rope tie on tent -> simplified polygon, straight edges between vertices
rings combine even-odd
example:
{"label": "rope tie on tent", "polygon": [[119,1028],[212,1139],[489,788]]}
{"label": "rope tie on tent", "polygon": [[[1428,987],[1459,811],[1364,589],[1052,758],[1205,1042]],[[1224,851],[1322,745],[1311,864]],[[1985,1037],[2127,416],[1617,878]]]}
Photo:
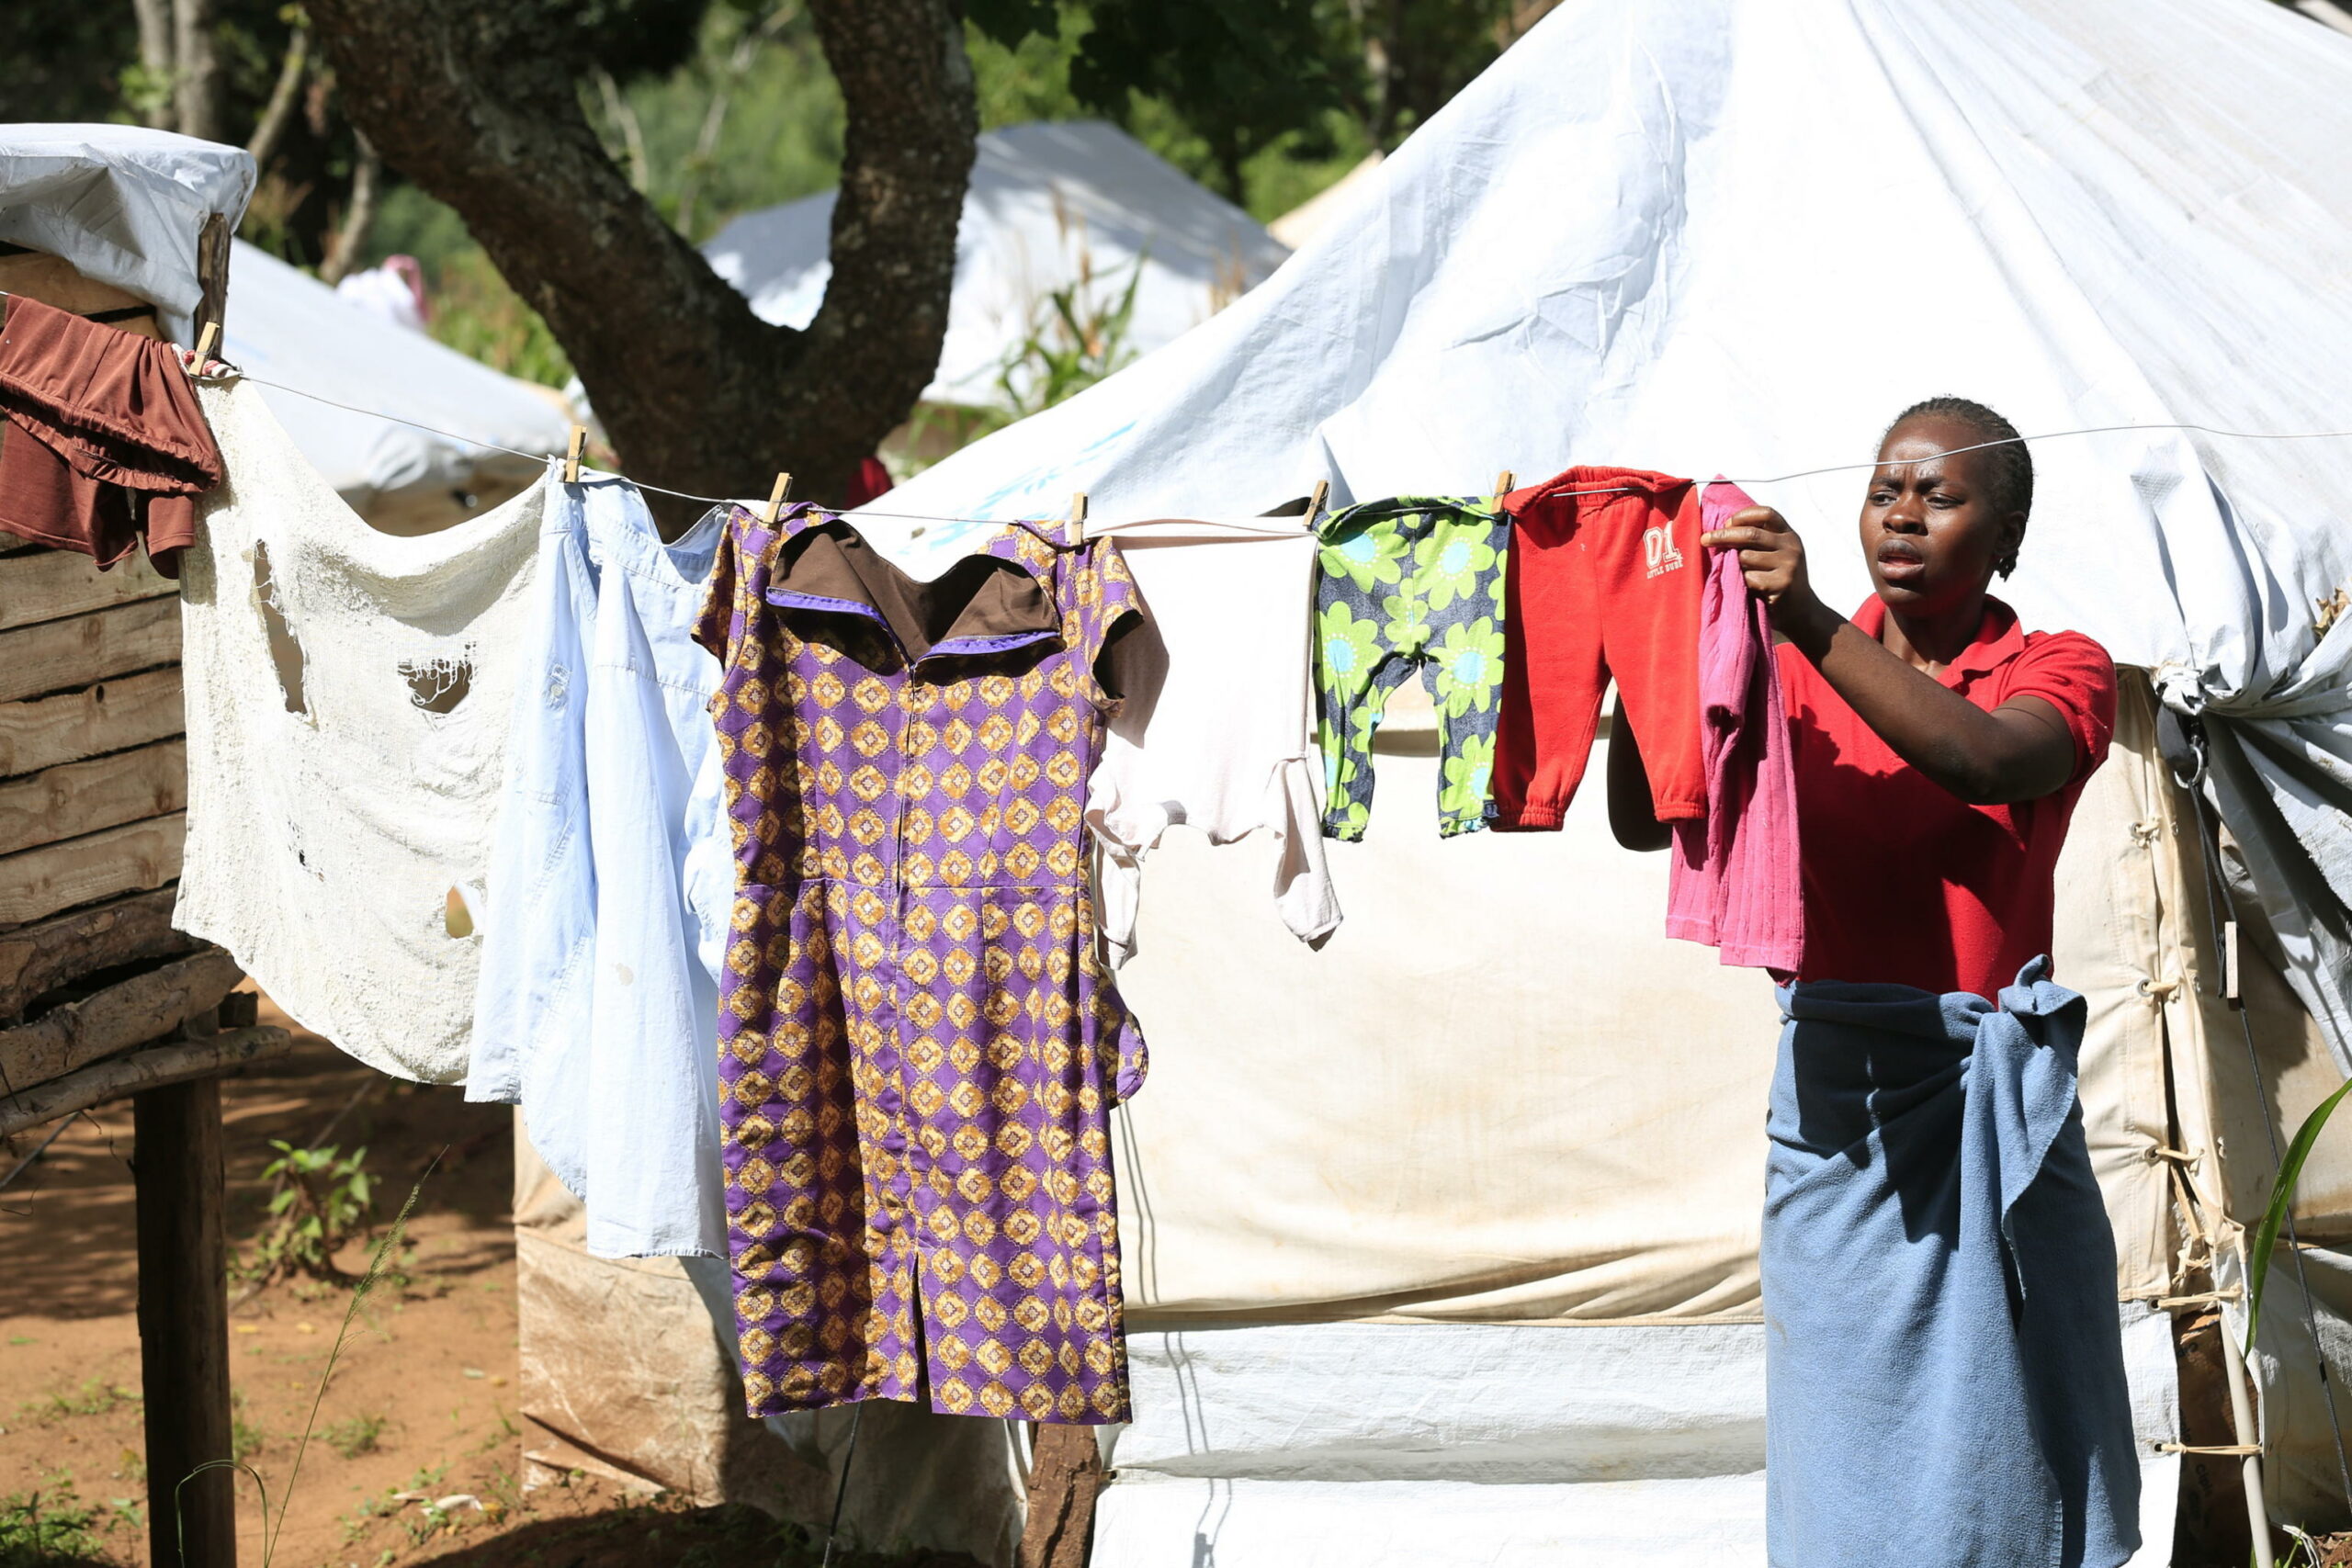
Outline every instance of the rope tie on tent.
{"label": "rope tie on tent", "polygon": [[[2166,422],[2086,427],[2003,438],[1946,450],[1930,457],[1901,460],[1894,466],[1907,466],[2010,444],[2023,444],[2082,435],[2146,431],[2190,432],[2220,437],[2252,440],[2297,440],[2352,438],[2352,430],[2304,432],[2259,432],[2230,430],[2189,422]],[[348,403],[248,373],[217,359],[194,373],[206,379],[241,378],[348,412],[398,423],[463,445],[540,462],[559,454],[527,451],[444,430],[409,418]],[[1864,462],[1832,465],[1776,476],[1730,480],[1744,487],[1772,485],[1831,474],[1874,470],[1885,465],[1874,458]],[[857,507],[854,515],[924,523],[991,525],[1022,520],[900,513]],[[674,490],[640,480],[628,479],[639,490],[712,505],[732,505],[739,498],[708,496]],[[1553,491],[1557,496],[1627,493],[1623,486]],[[2352,1476],[2347,1476],[2347,1494],[2352,1495]]]}
{"label": "rope tie on tent", "polygon": [[[2290,1200],[2285,1207],[2284,1221],[2304,1316],[2329,1422],[2341,1486],[2347,1504],[2352,1504],[2352,1461],[2347,1461],[2343,1429],[2325,1351],[2317,1327],[2315,1310]],[[2211,939],[2218,950],[2225,945],[2223,909],[2227,891],[2222,881],[2218,815],[2200,789],[2193,795],[2204,865]],[[2247,1010],[2241,1006],[2232,1009],[2237,1012],[2251,1074],[2263,1105],[2261,1119],[2273,1159],[2274,1178],[2283,1167],[2283,1156]],[[2199,776],[2204,773],[2204,737],[2199,729],[2191,736]],[[2271,1259],[2247,1258],[2247,1269],[2268,1269]]]}
{"label": "rope tie on tent", "polygon": [[2207,1456],[2245,1457],[2261,1455],[2267,1450],[2261,1444],[2232,1445],[2190,1445],[2166,1441],[2153,1445],[2156,1451],[2174,1454]]}
{"label": "rope tie on tent", "polygon": [[2206,1306],[2235,1302],[2243,1298],[2244,1291],[2241,1287],[2230,1286],[2210,1292],[2177,1296],[2158,1297],[2154,1304],[2158,1308],[2167,1310],[2188,1307]]}

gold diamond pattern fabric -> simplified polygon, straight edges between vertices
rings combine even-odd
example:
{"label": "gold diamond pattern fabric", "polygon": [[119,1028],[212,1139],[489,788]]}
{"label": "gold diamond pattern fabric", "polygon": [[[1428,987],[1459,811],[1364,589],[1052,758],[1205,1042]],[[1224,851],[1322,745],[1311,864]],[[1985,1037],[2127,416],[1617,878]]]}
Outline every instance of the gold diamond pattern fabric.
{"label": "gold diamond pattern fabric", "polygon": [[772,528],[737,509],[696,636],[725,665],[714,707],[740,878],[721,987],[719,1041],[726,1179],[739,1333],[751,1413],[761,1416],[875,1398],[925,1399],[941,1412],[1086,1424],[1128,1418],[1109,1110],[1141,1085],[1142,1037],[1097,955],[1081,800],[1117,699],[1102,682],[1103,650],[1140,621],[1142,605],[1114,543],[1062,544],[1025,526],[1010,527],[934,584],[915,583],[869,554],[845,521],[797,508]]}

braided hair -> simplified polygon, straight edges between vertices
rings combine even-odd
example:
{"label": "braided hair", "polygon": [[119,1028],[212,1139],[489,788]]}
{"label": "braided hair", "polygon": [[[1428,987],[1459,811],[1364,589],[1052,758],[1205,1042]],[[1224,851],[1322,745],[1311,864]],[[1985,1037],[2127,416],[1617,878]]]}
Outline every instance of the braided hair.
{"label": "braided hair", "polygon": [[[1991,468],[1994,506],[2002,514],[2014,513],[2030,516],[2034,481],[2032,461],[2023,438],[2013,424],[1985,405],[1952,395],[1924,399],[1903,411],[1887,429],[1888,437],[1902,424],[1917,417],[1938,417],[1960,423],[1973,433],[1975,442],[2001,444],[1981,448]],[[2005,579],[2014,571],[2018,563],[2015,545],[1996,565],[1996,572]],[[2019,544],[2025,531],[2020,524]]]}

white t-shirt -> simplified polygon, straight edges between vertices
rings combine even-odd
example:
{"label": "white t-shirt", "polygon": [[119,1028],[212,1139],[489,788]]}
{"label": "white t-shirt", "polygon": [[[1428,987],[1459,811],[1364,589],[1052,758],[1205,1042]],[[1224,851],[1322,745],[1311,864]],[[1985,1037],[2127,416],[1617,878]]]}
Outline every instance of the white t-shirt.
{"label": "white t-shirt", "polygon": [[1117,541],[1147,605],[1150,629],[1114,645],[1112,675],[1125,699],[1089,785],[1088,817],[1100,846],[1098,882],[1103,935],[1114,964],[1134,955],[1143,858],[1170,825],[1188,825],[1222,845],[1262,830],[1282,840],[1272,891],[1283,922],[1301,939],[1319,943],[1342,919],[1323,858],[1321,764],[1314,742],[1314,703],[1309,658],[1317,542],[1296,519],[1265,518],[1240,523],[1160,519],[1100,530]]}

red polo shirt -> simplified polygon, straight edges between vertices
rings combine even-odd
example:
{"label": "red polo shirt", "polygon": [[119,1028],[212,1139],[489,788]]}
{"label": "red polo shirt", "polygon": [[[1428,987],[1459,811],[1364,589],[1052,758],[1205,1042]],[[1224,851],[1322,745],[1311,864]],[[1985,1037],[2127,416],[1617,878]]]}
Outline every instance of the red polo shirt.
{"label": "red polo shirt", "polygon": [[[1988,597],[1977,638],[1936,678],[1984,711],[2023,695],[2042,697],[2063,716],[2075,739],[2076,767],[2064,788],[2041,799],[2000,806],[1966,805],[1901,760],[1792,645],[1777,650],[1794,749],[1806,945],[1799,978],[1902,983],[1937,993],[1962,990],[1995,999],[2025,963],[2052,947],[2055,864],[2082,785],[2107,756],[2116,712],[2115,671],[2105,649],[2079,632],[2021,633],[2009,607]],[[1873,596],[1851,618],[1866,635],[1880,635],[1886,606]]]}

